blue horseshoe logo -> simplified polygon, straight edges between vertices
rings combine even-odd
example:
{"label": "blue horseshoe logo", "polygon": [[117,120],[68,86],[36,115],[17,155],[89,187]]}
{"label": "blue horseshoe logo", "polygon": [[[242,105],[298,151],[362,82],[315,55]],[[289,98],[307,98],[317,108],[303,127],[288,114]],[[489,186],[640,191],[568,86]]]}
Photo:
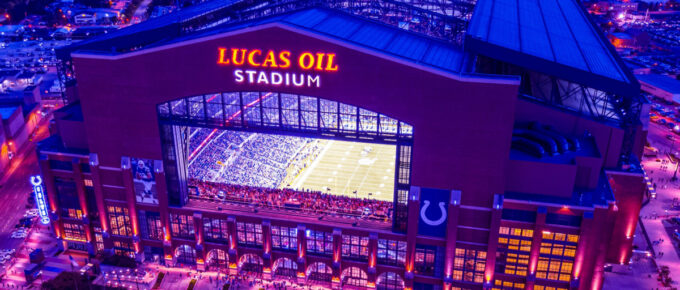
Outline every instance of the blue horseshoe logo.
{"label": "blue horseshoe logo", "polygon": [[442,224],[446,219],[447,217],[447,213],[445,205],[445,202],[439,202],[438,204],[440,211],[441,209],[441,214],[440,218],[434,221],[430,220],[426,215],[427,208],[428,208],[430,204],[430,200],[424,200],[423,202],[424,204],[420,210],[420,214],[422,221],[428,225],[433,226],[438,226]]}

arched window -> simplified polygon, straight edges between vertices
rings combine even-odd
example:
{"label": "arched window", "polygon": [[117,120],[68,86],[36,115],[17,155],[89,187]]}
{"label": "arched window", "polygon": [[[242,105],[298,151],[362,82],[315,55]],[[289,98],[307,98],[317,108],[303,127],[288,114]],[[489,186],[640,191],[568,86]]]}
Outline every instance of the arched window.
{"label": "arched window", "polygon": [[347,286],[366,287],[367,285],[367,281],[368,277],[365,271],[361,270],[360,268],[354,267],[349,267],[342,272],[341,278],[343,286]]}
{"label": "arched window", "polygon": [[275,261],[273,268],[274,275],[281,277],[292,278],[296,277],[297,273],[298,266],[296,262],[288,258],[280,258]]}
{"label": "arched window", "polygon": [[208,252],[208,254],[207,263],[210,268],[218,269],[219,268],[226,268],[228,263],[228,256],[224,250],[218,249],[214,249]]}
{"label": "arched window", "polygon": [[178,247],[177,247],[175,251],[175,257],[177,258],[177,262],[183,264],[191,265],[195,265],[196,263],[196,254],[195,249],[188,245],[182,245]]}
{"label": "arched window", "polygon": [[239,259],[239,263],[240,271],[244,272],[250,275],[258,276],[262,274],[263,268],[263,259],[258,256],[254,254],[245,254]]}
{"label": "arched window", "polygon": [[316,262],[311,264],[307,269],[307,279],[313,283],[319,283],[324,284],[331,283],[332,279],[332,270],[329,266],[324,263],[320,262]]}
{"label": "arched window", "polygon": [[404,289],[404,282],[402,278],[397,274],[393,272],[384,272],[377,277],[376,284],[376,288],[379,290],[389,290]]}

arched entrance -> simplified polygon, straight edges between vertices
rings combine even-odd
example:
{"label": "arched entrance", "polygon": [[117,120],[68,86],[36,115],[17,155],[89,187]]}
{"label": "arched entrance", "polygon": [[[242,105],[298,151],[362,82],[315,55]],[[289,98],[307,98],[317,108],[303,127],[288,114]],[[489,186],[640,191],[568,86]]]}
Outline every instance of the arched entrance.
{"label": "arched entrance", "polygon": [[263,262],[262,258],[254,254],[244,254],[239,260],[239,271],[244,274],[251,275],[257,277],[261,277],[263,270]]}
{"label": "arched entrance", "polygon": [[327,286],[331,285],[332,279],[332,268],[322,262],[315,262],[308,266],[306,273],[308,283],[312,284],[316,284],[320,285]]}
{"label": "arched entrance", "polygon": [[196,263],[196,253],[194,248],[189,245],[179,245],[175,250],[175,255],[177,263],[188,265],[195,265]]}
{"label": "arched entrance", "polygon": [[[195,193],[200,185],[192,185],[189,189],[188,167],[192,156],[201,150],[190,150],[192,132],[188,128],[211,128],[206,136],[214,136],[217,129],[322,139],[336,139],[354,142],[388,144],[396,146],[396,156],[392,171],[395,177],[392,193],[380,193],[391,199],[384,204],[378,203],[358,209],[352,208],[350,212],[343,212],[348,207],[338,207],[338,214],[348,214],[362,218],[387,221],[391,220],[395,229],[404,230],[407,222],[406,209],[408,192],[410,188],[410,167],[414,128],[406,123],[382,114],[351,105],[316,97],[272,92],[228,92],[188,97],[160,104],[157,108],[161,130],[165,171],[167,175],[169,200],[171,205],[182,206],[187,203],[191,192]],[[228,160],[211,162],[205,166],[224,166]],[[377,196],[380,192],[366,192],[370,195]]]}
{"label": "arched entrance", "polygon": [[220,249],[213,249],[208,252],[207,261],[208,269],[213,270],[227,269],[228,265],[228,256],[226,252],[224,250]]}
{"label": "arched entrance", "polygon": [[284,257],[277,259],[274,263],[273,268],[273,272],[276,277],[286,279],[291,279],[295,278],[297,274],[298,266],[296,262],[289,258]]}
{"label": "arched entrance", "polygon": [[341,275],[342,287],[348,287],[346,286],[352,287],[363,288],[367,286],[368,278],[366,272],[361,269],[357,267],[349,267],[344,270]]}
{"label": "arched entrance", "polygon": [[392,272],[384,272],[377,277],[376,282],[376,288],[379,290],[395,290],[404,289],[404,282],[402,278],[396,273]]}

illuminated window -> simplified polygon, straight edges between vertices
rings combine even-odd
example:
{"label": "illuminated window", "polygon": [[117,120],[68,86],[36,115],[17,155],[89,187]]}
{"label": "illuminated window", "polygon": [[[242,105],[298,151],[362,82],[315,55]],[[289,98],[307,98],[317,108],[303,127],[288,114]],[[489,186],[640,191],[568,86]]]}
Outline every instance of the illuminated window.
{"label": "illuminated window", "polygon": [[548,286],[538,285],[534,285],[534,290],[569,290],[566,288],[552,287]]}
{"label": "illuminated window", "polygon": [[496,279],[492,288],[492,290],[506,290],[523,289],[525,288],[525,284],[521,282],[504,281],[499,279]]}
{"label": "illuminated window", "polygon": [[114,206],[107,206],[109,221],[111,227],[111,231],[112,235],[125,236],[131,236],[133,235],[131,223],[128,211],[128,209],[124,207]]}
{"label": "illuminated window", "polygon": [[478,283],[483,283],[486,260],[486,251],[457,248],[455,252],[453,279],[456,280],[466,281]]}
{"label": "illuminated window", "polygon": [[207,218],[203,217],[203,223],[205,240],[211,242],[227,242],[229,237],[228,230],[228,224],[226,219],[211,218]]}
{"label": "illuminated window", "polygon": [[90,179],[84,179],[84,185],[88,187],[92,187],[93,185],[93,181]]}
{"label": "illuminated window", "polygon": [[533,234],[533,230],[531,229],[500,227],[499,232],[498,249],[496,255],[496,267],[495,271],[498,273],[502,273],[511,275],[526,276],[528,271],[529,258],[531,249]]}
{"label": "illuminated window", "polygon": [[342,273],[342,286],[350,286],[359,287],[363,288],[367,286],[368,278],[366,272],[357,267],[352,267],[345,269]]}
{"label": "illuminated window", "polygon": [[114,253],[117,255],[123,256],[127,256],[131,258],[135,258],[135,253],[134,248],[132,243],[119,241],[114,241],[113,243]]}
{"label": "illuminated window", "polygon": [[407,246],[407,243],[404,241],[397,241],[393,240],[379,239],[378,242],[377,257],[378,263],[382,264],[398,266],[404,266]]}
{"label": "illuminated window", "polygon": [[239,245],[246,246],[262,246],[263,243],[262,238],[262,229],[261,224],[248,223],[238,222],[237,225],[237,240]]}
{"label": "illuminated window", "polygon": [[576,249],[578,244],[579,236],[570,234],[560,233],[554,233],[545,231],[542,239],[536,277],[543,279],[563,281],[567,282],[571,281],[571,275]]}
{"label": "illuminated window", "polygon": [[163,229],[160,218],[160,214],[156,212],[143,211],[139,211],[140,227],[141,233],[142,238],[153,240],[163,240],[164,236],[163,233]]}
{"label": "illuminated window", "polygon": [[309,253],[313,253],[325,255],[333,255],[333,250],[332,233],[312,230],[306,230],[307,246],[307,250]]}
{"label": "illuminated window", "polygon": [[342,256],[347,258],[361,260],[367,261],[368,257],[368,247],[369,239],[368,237],[364,237],[352,235],[342,235]]}
{"label": "illuminated window", "polygon": [[174,214],[170,214],[171,230],[172,237],[176,237],[184,239],[195,240],[195,233],[193,217],[192,215]]}
{"label": "illuminated window", "polygon": [[64,229],[64,238],[65,240],[74,241],[86,242],[86,235],[83,226],[79,224],[65,223],[63,223]]}
{"label": "illuminated window", "polygon": [[73,180],[69,179],[59,178],[55,178],[55,185],[58,202],[61,209],[61,215],[64,217],[76,219],[82,219],[82,210],[80,205],[78,196],[76,188],[76,184]]}
{"label": "illuminated window", "polygon": [[272,238],[272,247],[276,249],[282,250],[297,251],[297,228],[291,227],[275,226],[271,226]]}
{"label": "illuminated window", "polygon": [[415,273],[425,275],[439,277],[443,276],[443,263],[445,252],[443,248],[434,246],[424,245],[416,245],[415,251],[414,268]]}
{"label": "illuminated window", "polygon": [[103,240],[102,229],[99,227],[94,227],[95,237],[95,241],[96,249],[97,253],[98,253],[104,250],[104,244]]}

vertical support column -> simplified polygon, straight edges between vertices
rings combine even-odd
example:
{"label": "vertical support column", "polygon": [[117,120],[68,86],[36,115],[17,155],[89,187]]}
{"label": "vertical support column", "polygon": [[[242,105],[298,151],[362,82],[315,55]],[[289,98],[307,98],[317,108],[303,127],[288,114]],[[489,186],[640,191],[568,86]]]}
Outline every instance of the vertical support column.
{"label": "vertical support column", "polygon": [[49,165],[49,157],[42,153],[39,157],[39,164],[41,169],[42,175],[43,184],[46,194],[49,208],[48,209],[50,216],[51,224],[55,235],[59,240],[62,236],[63,230],[59,216],[60,218],[60,213],[58,207],[56,188],[54,182],[54,177],[51,172]]}
{"label": "vertical support column", "polygon": [[451,197],[448,207],[448,216],[446,228],[446,249],[445,266],[444,289],[448,290],[452,288],[453,279],[452,277],[455,255],[457,236],[458,219],[460,210],[461,191],[456,190],[452,190],[450,195]]}
{"label": "vertical support column", "polygon": [[[572,273],[572,281],[569,289],[577,290],[582,286],[584,290],[587,285],[579,285],[581,284],[580,280],[583,268],[587,249],[590,245],[591,228],[593,224],[593,212],[584,212],[583,215],[579,235],[579,241],[575,255],[573,268]],[[585,279],[581,279],[581,280],[585,281]]]}
{"label": "vertical support column", "polygon": [[307,245],[306,234],[306,227],[302,224],[298,224],[297,229],[297,237],[298,255],[297,261],[298,269],[297,278],[297,282],[304,285],[306,281],[306,271],[307,267],[306,256]]}
{"label": "vertical support column", "polygon": [[[585,286],[580,289],[601,289],[603,285],[605,260],[608,244],[611,235],[616,214],[618,210],[615,204],[612,200],[607,207],[595,206],[594,216],[589,236],[587,237],[589,245],[588,249],[591,252],[586,256],[591,257],[591,264],[589,268],[581,271],[581,273],[584,277],[580,279]],[[591,279],[585,279],[585,273],[592,273]]]}
{"label": "vertical support column", "polygon": [[83,229],[86,234],[86,239],[88,252],[90,255],[94,255],[94,249],[92,239],[92,234],[91,229],[89,223],[87,203],[85,191],[85,185],[79,158],[72,158],[72,169],[80,208],[81,208],[82,214],[79,218],[82,222],[83,226]]}
{"label": "vertical support column", "polygon": [[484,289],[491,289],[493,277],[495,270],[496,251],[498,244],[499,229],[502,215],[503,195],[495,194],[492,208],[491,213],[491,220],[488,244],[486,260],[485,275],[485,280],[483,285]]}
{"label": "vertical support column", "polygon": [[341,266],[342,254],[341,249],[342,251],[342,231],[338,228],[334,228],[332,233],[333,247],[333,255],[332,272],[333,270],[332,284],[333,288],[338,288],[341,286],[341,282],[340,278],[342,269]]}
{"label": "vertical support column", "polygon": [[[130,162],[130,157],[121,157],[121,174],[123,178],[123,186],[125,186],[125,201],[127,204],[128,211],[130,215],[130,223],[132,223],[132,232],[135,237],[139,238],[139,222],[137,219],[137,214],[135,194],[135,186],[132,180],[132,168]],[[139,243],[135,243],[135,248],[139,253]]]}
{"label": "vertical support column", "polygon": [[197,264],[197,271],[205,271],[205,262],[204,239],[204,230],[202,220],[202,213],[198,212],[193,212],[193,224],[195,231],[196,248]]}
{"label": "vertical support column", "polygon": [[[413,289],[414,268],[415,256],[416,239],[418,232],[418,226],[419,218],[408,218],[407,235],[407,246],[405,266],[406,271],[404,276],[405,288],[408,289]],[[409,194],[407,207],[408,213],[408,217],[419,217],[420,203],[420,187],[415,186],[411,186]]]}
{"label": "vertical support column", "polygon": [[227,218],[227,222],[229,234],[229,249],[228,253],[229,269],[229,274],[236,275],[238,271],[238,266],[237,243],[237,229],[235,217],[230,216]]}
{"label": "vertical support column", "polygon": [[272,244],[271,239],[271,222],[268,220],[262,220],[263,250],[263,260],[264,264],[263,271],[263,278],[269,280],[271,279],[272,275],[272,270],[273,264],[272,266],[271,248]]}
{"label": "vertical support column", "polygon": [[534,227],[528,267],[529,271],[527,278],[526,289],[533,290],[534,288],[536,276],[536,270],[539,259],[540,251],[540,247],[542,240],[542,233],[545,226],[547,211],[547,207],[538,207]]}
{"label": "vertical support column", "polygon": [[367,275],[368,273],[368,286],[372,288],[376,287],[377,272],[376,268],[377,256],[378,234],[373,232],[369,234],[368,251],[368,270]]}
{"label": "vertical support column", "polygon": [[104,203],[103,190],[100,173],[101,173],[99,166],[98,157],[97,153],[90,153],[89,159],[92,179],[96,202],[97,209],[102,230],[102,236],[104,247],[104,249],[112,249],[112,242],[109,238],[109,231],[110,227],[108,221],[106,208]]}
{"label": "vertical support column", "polygon": [[164,233],[164,240],[170,241],[170,228],[168,208],[168,197],[166,177],[164,171],[163,163],[159,160],[155,160],[154,162],[156,186],[157,193],[159,206],[159,212],[160,218]]}

